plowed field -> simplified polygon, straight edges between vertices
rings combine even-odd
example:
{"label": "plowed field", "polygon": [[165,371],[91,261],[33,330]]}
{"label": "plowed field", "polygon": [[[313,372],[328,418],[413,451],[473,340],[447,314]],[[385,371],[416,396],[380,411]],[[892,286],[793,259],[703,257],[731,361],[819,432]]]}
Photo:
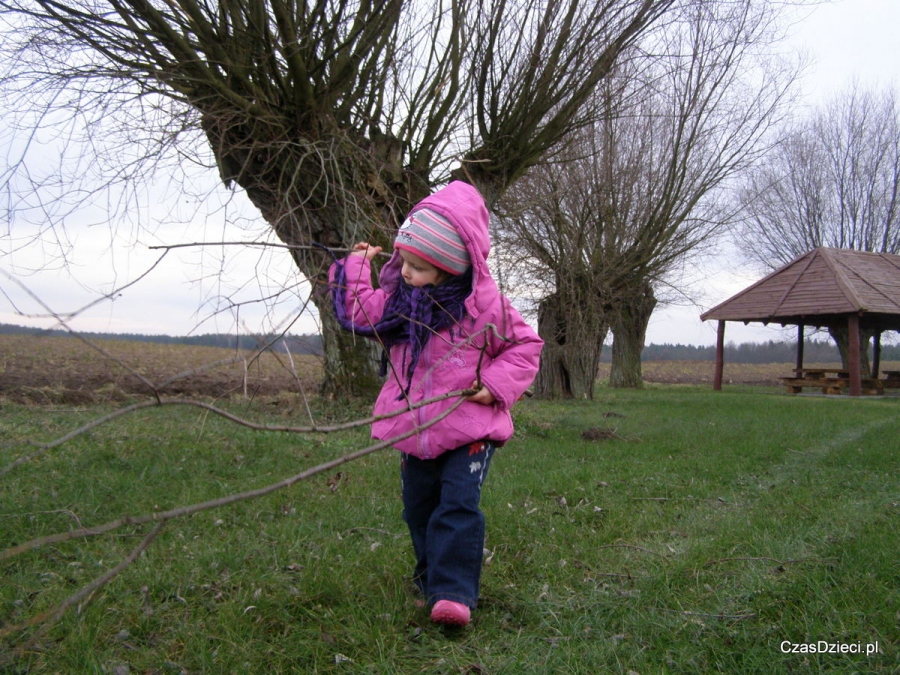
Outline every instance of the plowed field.
{"label": "plowed field", "polygon": [[[82,404],[123,399],[141,394],[150,394],[154,387],[164,396],[218,397],[239,394],[271,396],[287,392],[316,392],[322,366],[316,357],[266,353],[254,359],[252,353],[218,348],[122,341],[102,340],[87,344],[76,338],[0,335],[0,399],[17,402]],[[714,365],[708,361],[660,361],[643,363],[644,380],[648,383],[684,384],[712,384]],[[793,364],[733,364],[725,362],[725,384],[779,385],[778,377],[789,375]],[[608,378],[609,364],[602,364],[599,375],[600,380]]]}
{"label": "plowed field", "polygon": [[162,396],[179,396],[220,397],[234,394],[275,395],[285,391],[316,392],[321,368],[315,357],[265,353],[255,358],[251,352],[214,348],[125,341],[99,340],[87,344],[76,338],[0,335],[0,399],[17,402],[82,404],[123,399],[141,394],[151,394],[155,388]]}

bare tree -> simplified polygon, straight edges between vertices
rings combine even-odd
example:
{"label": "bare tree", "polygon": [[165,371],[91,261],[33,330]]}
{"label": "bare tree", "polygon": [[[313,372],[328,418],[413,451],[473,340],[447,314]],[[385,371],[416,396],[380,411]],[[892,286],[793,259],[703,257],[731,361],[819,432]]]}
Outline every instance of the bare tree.
{"label": "bare tree", "polygon": [[[771,271],[819,246],[896,254],[900,253],[900,111],[895,90],[875,91],[854,83],[807,118],[789,127],[777,149],[757,166],[742,185],[738,197],[744,215],[738,237],[746,257],[764,270]],[[848,362],[849,340],[845,326],[828,329],[839,347],[844,363]],[[864,370],[869,370],[866,345],[871,337],[871,333],[862,340],[860,359]]]}
{"label": "bare tree", "polygon": [[896,254],[900,252],[900,111],[894,89],[880,92],[852,84],[847,90],[830,101],[808,118],[788,129],[783,140],[772,154],[757,166],[741,187],[740,200],[745,215],[740,240],[749,258],[764,269],[774,269],[819,246]]}
{"label": "bare tree", "polygon": [[[559,154],[563,164],[538,168],[533,182],[512,188],[522,215],[512,219],[511,244],[523,247],[542,267],[553,284],[540,309],[546,354],[536,389],[547,396],[589,396],[606,331],[615,334],[610,385],[631,388],[641,385],[640,355],[650,316],[657,303],[653,288],[709,245],[732,217],[721,201],[721,187],[765,149],[764,136],[784,112],[796,67],[765,55],[779,35],[775,29],[776,3],[738,2],[686,4],[674,18],[646,37],[641,49],[618,65],[615,77],[606,79],[595,100],[604,118]],[[546,198],[553,208],[532,204]]]}
{"label": "bare tree", "polygon": [[545,343],[539,372],[535,382],[535,394],[544,398],[564,397],[591,398],[602,346],[609,326],[599,298],[606,294],[608,279],[596,269],[596,261],[603,244],[603,232],[590,199],[590,188],[595,184],[589,173],[596,165],[566,160],[568,152],[579,152],[574,144],[558,154],[558,164],[537,167],[516,184],[502,202],[501,221],[496,237],[507,282],[515,287],[514,294],[521,296],[529,286],[536,286],[538,296],[538,331]]}
{"label": "bare tree", "polygon": [[[210,151],[222,182],[242,189],[280,240],[290,246],[296,267],[319,288],[313,294],[325,339],[326,393],[367,391],[376,383],[371,349],[340,332],[330,313],[324,287],[328,256],[309,244],[341,249],[363,238],[386,244],[408,207],[449,176],[454,156],[465,160],[456,173],[479,186],[490,203],[561,138],[590,119],[585,105],[618,56],[670,7],[674,0],[530,0],[522,2],[459,0],[446,5],[383,0],[373,3],[302,3],[291,0],[237,0],[229,3],[114,0],[1,0],[5,22],[3,89],[14,109],[35,109],[32,128],[67,115],[106,122],[119,120],[125,101],[134,116],[125,129],[127,154],[111,151],[106,175],[140,181],[143,168],[167,149],[203,164]],[[5,174],[29,175],[27,162],[15,162]],[[7,193],[13,210],[22,195]],[[134,143],[143,128],[148,131],[143,144]]]}

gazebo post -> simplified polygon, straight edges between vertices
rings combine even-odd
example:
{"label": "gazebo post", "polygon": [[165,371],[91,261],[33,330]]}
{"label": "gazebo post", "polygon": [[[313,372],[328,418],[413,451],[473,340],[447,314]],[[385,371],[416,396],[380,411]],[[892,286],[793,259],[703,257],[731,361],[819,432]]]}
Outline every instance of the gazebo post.
{"label": "gazebo post", "polygon": [[797,348],[796,359],[796,369],[798,372],[797,377],[799,377],[799,371],[803,370],[804,352],[804,332],[805,326],[801,322],[798,326]]}
{"label": "gazebo post", "polygon": [[722,386],[724,363],[724,348],[725,320],[718,320],[714,380],[713,387],[715,391],[720,391]]}
{"label": "gazebo post", "polygon": [[850,390],[849,392],[850,396],[861,396],[860,349],[860,336],[859,315],[856,313],[851,313],[848,317],[849,349],[848,361]]}
{"label": "gazebo post", "polygon": [[881,348],[881,331],[877,331],[874,337],[873,356],[871,377],[878,378],[878,373],[880,368]]}

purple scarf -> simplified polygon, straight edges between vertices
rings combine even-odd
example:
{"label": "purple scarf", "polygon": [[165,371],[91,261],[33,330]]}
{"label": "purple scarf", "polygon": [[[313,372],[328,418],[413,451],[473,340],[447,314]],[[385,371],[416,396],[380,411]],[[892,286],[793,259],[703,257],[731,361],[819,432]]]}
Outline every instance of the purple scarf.
{"label": "purple scarf", "polygon": [[391,348],[398,344],[408,344],[411,351],[406,377],[407,381],[401,398],[409,393],[413,373],[422,351],[432,334],[446,328],[451,328],[461,321],[466,312],[465,301],[472,291],[472,267],[462,274],[450,277],[437,286],[411,287],[401,278],[396,289],[389,297],[385,305],[381,319],[372,326],[356,324],[347,314],[345,297],[347,288],[347,280],[343,261],[338,260],[332,288],[332,302],[337,320],[342,327],[363,336],[379,339],[384,349],[381,362],[381,377],[387,374],[388,354]]}

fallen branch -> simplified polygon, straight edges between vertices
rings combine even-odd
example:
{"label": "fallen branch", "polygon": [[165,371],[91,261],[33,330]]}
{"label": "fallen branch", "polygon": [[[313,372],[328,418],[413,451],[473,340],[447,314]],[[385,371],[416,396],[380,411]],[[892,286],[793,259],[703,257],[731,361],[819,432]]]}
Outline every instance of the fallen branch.
{"label": "fallen branch", "polygon": [[213,405],[198,401],[159,398],[130,405],[107,414],[88,423],[48,443],[31,443],[38,447],[38,451],[18,458],[0,470],[0,478],[20,465],[37,458],[46,452],[96,427],[106,423],[118,417],[148,408],[168,406],[190,406],[204,409],[239,425],[254,430],[287,433],[332,433],[369,425],[377,421],[389,418],[420,407],[458,396],[467,396],[475,393],[474,388],[449,392],[385,414],[333,425],[288,426],[284,425],[270,425],[255,423],[232,414]]}
{"label": "fallen branch", "polygon": [[340,457],[264,487],[211,500],[155,513],[138,516],[125,516],[103,524],[91,527],[84,527],[31,540],[0,552],[0,561],[9,559],[28,551],[49,544],[103,534],[127,525],[141,525],[149,522],[164,521],[264,496],[287,487],[318,474],[327,471],[375,452],[392,446],[396,443],[418,433],[439,422],[455,410],[466,400],[460,392],[454,392],[460,398],[450,407],[441,414],[429,420],[425,423],[403,434]]}
{"label": "fallen branch", "polygon": [[445,411],[424,424],[405,433],[309,469],[291,477],[265,487],[195,504],[137,517],[127,516],[95,527],[79,529],[35,539],[0,552],[0,560],[5,560],[42,546],[106,533],[126,525],[138,525],[155,522],[154,528],[131,553],[116,567],[87,584],[56,607],[30,619],[26,622],[0,630],[0,638],[42,623],[41,627],[25,646],[31,645],[51,628],[67,610],[103,586],[129,566],[150,545],[165,523],[173,519],[264,496],[326,471],[389,447],[439,422],[458,408],[472,391],[466,390],[462,392],[453,392],[460,398]]}

